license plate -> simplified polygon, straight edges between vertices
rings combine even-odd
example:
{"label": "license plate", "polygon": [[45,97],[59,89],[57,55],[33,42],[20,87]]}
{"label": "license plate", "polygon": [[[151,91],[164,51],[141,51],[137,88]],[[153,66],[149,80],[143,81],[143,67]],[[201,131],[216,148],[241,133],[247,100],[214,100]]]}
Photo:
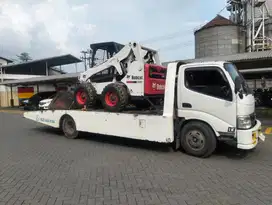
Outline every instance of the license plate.
{"label": "license plate", "polygon": [[264,134],[260,132],[259,136],[259,140],[260,139],[263,141],[265,141],[265,135],[262,135]]}
{"label": "license plate", "polygon": [[256,131],[252,133],[252,143],[255,144],[257,143],[257,131]]}

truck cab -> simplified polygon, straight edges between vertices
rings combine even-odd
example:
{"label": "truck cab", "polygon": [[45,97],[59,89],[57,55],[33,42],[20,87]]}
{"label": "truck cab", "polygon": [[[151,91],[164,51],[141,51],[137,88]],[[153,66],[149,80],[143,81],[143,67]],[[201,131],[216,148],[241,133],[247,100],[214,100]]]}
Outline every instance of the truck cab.
{"label": "truck cab", "polygon": [[[245,80],[233,63],[222,61],[216,61],[214,62],[206,62],[183,64],[174,64],[171,66],[177,66],[178,68],[176,96],[177,116],[188,122],[192,121],[197,122],[203,122],[212,129],[217,138],[225,141],[237,143],[236,144],[238,148],[247,149],[252,149],[257,143],[259,137],[265,138],[260,132],[261,126],[260,121],[256,119],[255,110],[255,102],[253,93],[247,85]],[[202,145],[193,142],[193,139],[190,145],[198,147]],[[195,135],[201,135],[201,133],[195,133]],[[195,140],[198,137],[190,137]],[[199,142],[201,142],[201,137],[199,137]]]}

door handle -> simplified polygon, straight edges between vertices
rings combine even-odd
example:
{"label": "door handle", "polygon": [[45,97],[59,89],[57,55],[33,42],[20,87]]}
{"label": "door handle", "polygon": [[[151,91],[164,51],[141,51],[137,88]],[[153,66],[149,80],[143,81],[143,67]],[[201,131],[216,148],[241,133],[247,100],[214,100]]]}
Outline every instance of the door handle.
{"label": "door handle", "polygon": [[182,107],[187,108],[192,108],[192,105],[189,103],[182,103]]}

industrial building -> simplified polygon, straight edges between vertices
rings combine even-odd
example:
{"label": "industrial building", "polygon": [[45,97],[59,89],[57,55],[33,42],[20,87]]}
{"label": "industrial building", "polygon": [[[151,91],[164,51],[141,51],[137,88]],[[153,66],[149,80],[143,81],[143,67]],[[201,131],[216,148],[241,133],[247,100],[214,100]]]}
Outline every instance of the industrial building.
{"label": "industrial building", "polygon": [[13,62],[12,60],[5,58],[0,56],[0,66],[4,66],[9,64]]}
{"label": "industrial building", "polygon": [[195,58],[199,58],[233,54],[238,53],[263,51],[272,49],[272,0],[227,0],[227,5],[226,7],[229,12],[229,19],[222,16],[218,15],[205,25],[195,31]]}
{"label": "industrial building", "polygon": [[272,0],[227,0],[227,9],[230,13],[230,20],[238,26],[242,27],[244,35],[240,36],[240,40],[245,38],[246,42],[245,52],[254,52],[258,51],[271,50],[272,48]]}
{"label": "industrial building", "polygon": [[228,55],[245,52],[245,39],[243,29],[242,27],[234,23],[228,19],[222,16],[218,15],[205,25],[200,28],[194,32],[195,38],[195,58],[199,58],[215,56],[224,55]]}
{"label": "industrial building", "polygon": [[[229,13],[229,18],[218,15],[206,24],[194,31],[195,41],[195,58],[193,59],[177,60],[185,63],[194,62],[223,60],[233,62],[237,67],[246,79],[251,88],[264,88],[261,82],[265,80],[266,88],[272,87],[272,6],[272,0],[227,0],[226,8]],[[164,65],[166,65],[171,62],[165,62]]]}
{"label": "industrial building", "polygon": [[[1,80],[0,87],[0,107],[16,106],[20,105],[21,101],[30,97],[34,94],[38,92],[49,91],[53,91],[61,89],[68,89],[69,85],[71,88],[77,77],[77,73],[67,73],[58,68],[64,65],[75,64],[75,66],[82,61],[74,56],[69,54],[67,55],[57,56],[49,58],[30,61],[17,64],[7,63],[0,67],[1,69],[0,76]],[[72,79],[72,82],[69,80]]]}

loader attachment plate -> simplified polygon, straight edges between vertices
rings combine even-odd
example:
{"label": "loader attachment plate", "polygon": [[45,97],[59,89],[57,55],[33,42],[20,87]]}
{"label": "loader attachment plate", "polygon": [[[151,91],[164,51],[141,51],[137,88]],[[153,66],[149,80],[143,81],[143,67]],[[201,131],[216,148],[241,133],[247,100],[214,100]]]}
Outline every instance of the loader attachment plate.
{"label": "loader attachment plate", "polygon": [[54,98],[49,106],[49,110],[68,110],[72,108],[74,100],[73,95],[71,92],[63,91],[61,91],[56,94],[55,98]]}

